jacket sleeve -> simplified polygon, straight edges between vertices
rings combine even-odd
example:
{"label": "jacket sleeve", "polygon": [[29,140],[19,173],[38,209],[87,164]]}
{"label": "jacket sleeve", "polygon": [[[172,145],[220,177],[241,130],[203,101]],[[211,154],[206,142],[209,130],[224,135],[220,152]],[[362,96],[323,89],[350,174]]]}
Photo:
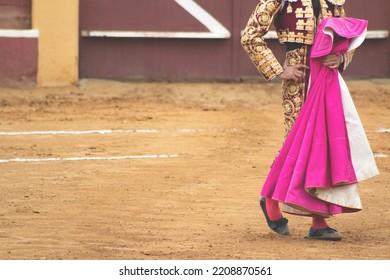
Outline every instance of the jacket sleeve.
{"label": "jacket sleeve", "polygon": [[353,56],[355,52],[355,50],[352,50],[348,52],[343,55],[343,62],[341,66],[342,67],[341,71],[344,71],[348,66],[352,60]]}
{"label": "jacket sleeve", "polygon": [[[355,50],[351,50],[343,55],[343,62],[340,66],[339,68],[340,72],[344,71],[348,66],[352,60],[353,56],[355,52]],[[345,11],[344,6],[340,6],[339,8],[339,12],[341,17],[346,17],[346,15]]]}
{"label": "jacket sleeve", "polygon": [[262,74],[267,81],[271,80],[283,72],[283,68],[265,42],[263,37],[268,31],[277,13],[281,7],[282,0],[261,0],[251,15],[241,38],[241,44],[258,71]]}

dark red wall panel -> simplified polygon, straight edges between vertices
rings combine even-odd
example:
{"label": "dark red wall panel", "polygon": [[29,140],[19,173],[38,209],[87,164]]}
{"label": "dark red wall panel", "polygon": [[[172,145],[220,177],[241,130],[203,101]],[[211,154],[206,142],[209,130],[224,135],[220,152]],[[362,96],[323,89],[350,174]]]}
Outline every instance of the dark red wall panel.
{"label": "dark red wall panel", "polygon": [[[345,75],[360,78],[366,77],[371,78],[381,77],[382,78],[390,78],[390,38],[385,39],[374,39],[366,40],[361,47],[357,50],[353,60]],[[363,0],[347,0],[346,3],[347,16],[359,18],[368,20],[368,30],[385,30],[390,31],[390,21],[389,17],[390,11],[390,1],[386,0],[369,1]]]}
{"label": "dark red wall panel", "polygon": [[32,85],[36,83],[37,71],[38,43],[37,38],[0,38],[0,56],[1,60],[0,67],[0,83],[8,85]]}
{"label": "dark red wall panel", "polygon": [[[135,78],[202,79],[237,79],[243,77],[259,77],[259,75],[240,45],[240,33],[244,28],[251,13],[259,1],[255,0],[220,0],[216,1],[202,0],[197,0],[197,2],[227,28],[231,33],[231,39],[156,39],[134,38],[92,38],[80,37],[80,77],[85,78]],[[125,31],[194,31],[203,32],[208,31],[205,27],[172,0],[80,0],[80,30]],[[343,74],[348,77],[390,77],[389,61],[390,39],[367,40],[357,52],[351,67]],[[388,17],[390,6],[390,1],[385,0],[375,1],[375,5],[371,1],[359,0],[347,0],[346,8],[349,16],[364,18],[369,20],[369,29],[390,30],[390,24]],[[268,43],[282,64],[284,56],[284,47],[275,40],[267,40]]]}
{"label": "dark red wall panel", "polygon": [[[156,78],[189,79],[206,78],[228,78],[232,77],[233,62],[231,58],[234,41],[227,39],[160,39],[128,38],[80,38],[80,77],[116,78]],[[80,0],[80,30],[117,30],[146,31],[207,32],[208,30],[185,10],[171,0],[154,0],[140,1],[136,0],[118,1],[118,5],[110,5],[111,1],[103,0],[98,1],[86,0]],[[233,24],[232,12],[231,8],[233,0],[218,0],[219,6],[213,1],[196,1],[223,24],[226,28],[231,29]]]}
{"label": "dark red wall panel", "polygon": [[81,15],[80,18],[80,24],[83,29],[104,30],[115,30],[154,31],[206,31],[202,24],[198,22],[172,0],[114,0],[80,0]]}
{"label": "dark red wall panel", "polygon": [[196,78],[223,78],[230,77],[231,65],[230,59],[226,57],[230,49],[230,45],[228,41],[221,41],[217,40],[213,41],[180,39],[181,40],[165,39],[117,39],[83,39],[83,50],[81,50],[80,71],[82,77],[115,78],[171,78],[175,79]]}
{"label": "dark red wall panel", "polygon": [[27,29],[31,28],[31,12],[32,0],[0,0],[0,29]]}

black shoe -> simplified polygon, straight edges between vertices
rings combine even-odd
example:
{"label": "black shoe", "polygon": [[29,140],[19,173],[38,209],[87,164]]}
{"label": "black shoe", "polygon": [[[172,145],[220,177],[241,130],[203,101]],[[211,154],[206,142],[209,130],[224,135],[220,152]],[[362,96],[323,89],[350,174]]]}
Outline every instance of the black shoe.
{"label": "black shoe", "polygon": [[279,234],[284,235],[288,235],[289,233],[288,223],[288,219],[282,217],[281,219],[275,221],[271,221],[268,215],[266,207],[266,200],[265,198],[261,198],[260,202],[260,206],[264,214],[268,224],[269,228]]}
{"label": "black shoe", "polygon": [[308,233],[308,234],[307,238],[310,239],[323,240],[336,241],[340,241],[342,238],[343,237],[341,233],[340,233],[336,230],[329,227],[322,229],[316,229],[312,227],[311,227]]}

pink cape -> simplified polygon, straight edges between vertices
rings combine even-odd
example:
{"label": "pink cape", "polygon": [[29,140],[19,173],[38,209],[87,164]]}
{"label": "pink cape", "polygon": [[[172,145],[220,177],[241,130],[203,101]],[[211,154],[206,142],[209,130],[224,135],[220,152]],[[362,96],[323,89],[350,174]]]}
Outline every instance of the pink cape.
{"label": "pink cape", "polygon": [[331,69],[322,65],[320,58],[331,53],[338,55],[346,53],[349,47],[350,39],[360,36],[366,31],[367,21],[349,18],[326,18],[318,25],[314,44],[311,51],[310,70],[311,85],[308,91],[308,96],[294,125],[272,166],[261,192],[262,197],[270,198],[313,214],[328,215],[361,210],[327,202],[316,197],[316,188],[335,188],[356,183],[357,179],[351,157],[351,152],[344,114],[340,86],[338,69]]}

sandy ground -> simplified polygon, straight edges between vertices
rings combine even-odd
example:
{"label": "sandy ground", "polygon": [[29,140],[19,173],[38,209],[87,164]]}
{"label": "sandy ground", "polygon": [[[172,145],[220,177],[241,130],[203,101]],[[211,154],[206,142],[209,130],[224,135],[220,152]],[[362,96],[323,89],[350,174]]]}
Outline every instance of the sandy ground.
{"label": "sandy ground", "polygon": [[289,237],[276,235],[268,229],[258,206],[259,192],[275,155],[282,143],[283,123],[279,84],[247,83],[182,83],[148,83],[84,80],[77,86],[61,88],[0,88],[0,132],[45,131],[58,131],[153,129],[159,131],[152,133],[147,132],[73,135],[0,135],[0,159],[31,158],[37,159],[52,158],[132,156],[147,155],[177,155],[173,158],[32,162],[0,162],[0,259],[7,259],[232,259],[390,259],[390,158],[383,155],[390,155],[390,133],[377,133],[377,128],[390,128],[390,82],[386,80],[348,82],[351,91],[374,152],[378,156],[377,163],[382,175],[361,183],[360,191],[364,207],[362,212],[332,217],[329,224],[342,232],[345,237],[341,242],[310,241],[304,238],[310,226],[310,218],[289,216],[291,233]]}

